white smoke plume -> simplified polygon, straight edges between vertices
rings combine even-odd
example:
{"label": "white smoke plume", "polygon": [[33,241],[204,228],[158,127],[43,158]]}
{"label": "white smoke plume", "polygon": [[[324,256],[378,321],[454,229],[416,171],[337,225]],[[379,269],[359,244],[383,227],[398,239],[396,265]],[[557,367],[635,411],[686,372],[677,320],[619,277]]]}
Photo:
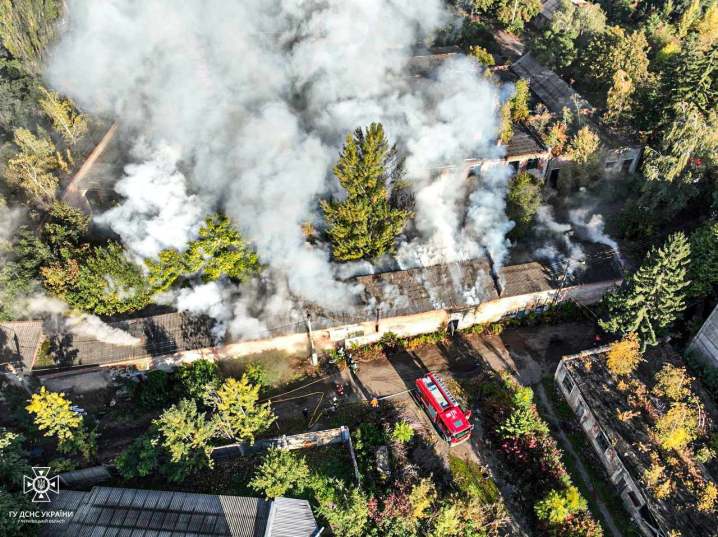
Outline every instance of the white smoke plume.
{"label": "white smoke plume", "polygon": [[536,214],[534,231],[546,240],[545,244],[533,253],[536,258],[548,260],[559,269],[564,269],[568,262],[568,272],[571,273],[581,267],[580,263],[586,258],[582,247],[572,240],[573,230],[572,224],[560,223],[556,221],[551,207],[547,205],[541,205]]}
{"label": "white smoke plume", "polygon": [[[375,121],[383,123],[389,138],[405,151],[407,172],[417,198],[415,219],[398,254],[400,266],[423,264],[439,256],[445,261],[479,256],[483,245],[500,265],[509,249],[504,235],[511,227],[502,205],[509,173],[499,167],[484,173],[479,186],[468,185],[460,173],[466,158],[499,155],[493,139],[496,128],[496,93],[492,85],[476,74],[476,65],[464,57],[449,58],[430,79],[408,76],[410,57],[417,44],[446,22],[448,15],[441,0],[323,0],[253,0],[201,3],[189,0],[75,0],[69,13],[69,28],[52,54],[48,75],[52,84],[70,95],[89,112],[111,114],[144,135],[135,142],[140,151],[116,188],[127,200],[101,218],[141,258],[170,246],[178,247],[195,237],[203,214],[221,208],[235,218],[257,252],[265,271],[260,282],[235,287],[222,283],[199,285],[176,294],[177,306],[188,311],[210,313],[239,337],[262,328],[276,318],[301,315],[295,299],[334,311],[350,310],[362,288],[336,279],[338,274],[348,272],[332,263],[326,248],[307,245],[299,226],[317,212],[317,199],[339,192],[331,167],[348,132]],[[429,169],[451,166],[457,171],[435,182]],[[424,259],[415,253],[419,247],[428,252]]]}
{"label": "white smoke plume", "polygon": [[590,211],[588,208],[580,208],[569,211],[569,220],[576,226],[578,232],[591,241],[609,246],[615,253],[620,265],[623,266],[624,264],[620,254],[618,243],[604,232],[605,223],[601,214],[593,214],[589,220],[588,215]]}
{"label": "white smoke plume", "polygon": [[110,326],[94,315],[82,315],[78,316],[70,316],[65,319],[65,326],[70,332],[80,336],[89,337],[108,344],[123,346],[129,346],[136,345],[141,343],[141,339],[134,336],[125,331],[115,327]]}
{"label": "white smoke plume", "polygon": [[126,198],[125,202],[95,218],[96,223],[106,225],[122,237],[125,245],[140,258],[155,257],[161,250],[168,248],[184,249],[188,240],[196,238],[202,219],[210,209],[195,195],[188,194],[186,177],[176,168],[181,157],[179,150],[163,142],[152,148],[145,139],[139,139],[132,153],[141,163],[128,165],[121,180],[116,183],[115,190]]}
{"label": "white smoke plume", "polygon": [[59,332],[68,331],[77,335],[98,340],[98,341],[114,345],[130,346],[140,344],[142,340],[121,329],[108,325],[95,315],[83,314],[78,315],[68,314],[68,305],[62,301],[39,293],[28,300],[28,309],[35,316],[40,315],[55,324],[55,329]]}

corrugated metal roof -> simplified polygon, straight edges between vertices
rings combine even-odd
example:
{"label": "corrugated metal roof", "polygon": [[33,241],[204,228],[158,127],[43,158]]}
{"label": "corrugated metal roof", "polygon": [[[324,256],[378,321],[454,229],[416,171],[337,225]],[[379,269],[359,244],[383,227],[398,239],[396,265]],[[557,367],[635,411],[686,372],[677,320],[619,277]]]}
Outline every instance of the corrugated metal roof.
{"label": "corrugated metal roof", "polygon": [[565,107],[575,113],[576,107],[572,99],[575,95],[578,100],[578,105],[582,111],[592,111],[593,107],[552,70],[540,63],[528,53],[514,63],[511,67],[518,75],[530,81],[530,88],[553,113],[560,114]]}
{"label": "corrugated metal roof", "polygon": [[491,275],[491,269],[486,259],[482,258],[463,262],[440,264],[428,267],[357,277],[356,281],[365,287],[365,302],[372,300],[382,309],[381,316],[386,317],[410,314],[467,305],[475,305],[498,298]]}
{"label": "corrugated metal roof", "polygon": [[505,145],[507,154],[506,157],[509,161],[514,157],[534,158],[534,156],[541,155],[548,159],[550,151],[539,141],[537,137],[524,126],[515,124],[513,127],[513,138]]}
{"label": "corrugated metal roof", "polygon": [[310,507],[307,501],[280,497],[275,499],[272,508],[273,513],[270,519],[270,524],[264,537],[309,537],[314,536],[318,528]]}
{"label": "corrugated metal roof", "polygon": [[46,524],[40,537],[177,537],[181,536],[236,537],[312,537],[318,528],[307,500],[278,498],[274,507],[272,528],[268,531],[268,522],[273,502],[258,498],[213,495],[104,487],[94,487],[90,493],[63,491],[46,510],[74,510],[74,515],[69,522]]}
{"label": "corrugated metal roof", "polygon": [[[75,512],[86,499],[89,493],[85,492],[65,490],[61,489],[58,495],[53,498],[48,510],[57,511],[66,511]],[[41,524],[38,537],[63,537],[70,521],[72,517],[55,517],[53,523]]]}
{"label": "corrugated metal roof", "polygon": [[108,324],[140,339],[140,342],[134,345],[115,345],[99,341],[91,337],[65,333],[55,335],[61,349],[58,355],[63,357],[52,367],[65,367],[81,365],[101,365],[126,362],[152,356],[166,355],[181,351],[210,347],[216,344],[216,339],[212,331],[215,323],[208,315],[193,316],[186,312],[177,312],[133,319]]}
{"label": "corrugated metal roof", "polygon": [[0,362],[10,362],[29,371],[32,367],[34,357],[36,352],[39,348],[43,331],[42,321],[23,321],[19,322],[6,322],[0,323]]}

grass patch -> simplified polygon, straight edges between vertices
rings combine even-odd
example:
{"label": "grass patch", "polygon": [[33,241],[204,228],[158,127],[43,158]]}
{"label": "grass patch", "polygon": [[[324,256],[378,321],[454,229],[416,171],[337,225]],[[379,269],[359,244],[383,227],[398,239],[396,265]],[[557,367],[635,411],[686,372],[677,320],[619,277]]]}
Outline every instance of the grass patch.
{"label": "grass patch", "polygon": [[474,499],[480,504],[489,505],[498,501],[500,497],[499,489],[491,477],[475,462],[450,455],[449,460],[449,466],[453,481],[456,487],[462,492],[468,495]]}
{"label": "grass patch", "polygon": [[[632,521],[630,516],[617,496],[615,488],[603,472],[601,463],[591,456],[593,448],[581,428],[574,432],[564,428],[564,433],[586,472],[593,487],[593,493],[581,477],[577,462],[574,458],[564,450],[563,461],[570,475],[583,497],[587,499],[590,511],[599,517],[606,536],[611,534],[595,499],[594,494],[598,497],[609,512],[620,533],[624,537],[642,537],[640,533]],[[554,378],[550,377],[542,379],[542,384],[545,389],[555,416],[563,423],[575,423],[575,415],[566,401],[558,393]],[[538,411],[550,425],[551,429],[556,430],[552,421],[548,419],[548,414],[540,398],[536,398]],[[560,443],[563,439],[555,435]]]}
{"label": "grass patch", "polygon": [[[295,380],[298,375],[293,367],[294,357],[281,350],[268,350],[264,352],[223,359],[217,362],[221,375],[225,378],[234,378],[238,379],[248,372],[248,367],[255,366],[254,370],[260,372],[248,375],[254,382],[262,385],[267,388],[285,385]],[[262,378],[252,378],[258,375]],[[261,368],[255,368],[258,364]]]}

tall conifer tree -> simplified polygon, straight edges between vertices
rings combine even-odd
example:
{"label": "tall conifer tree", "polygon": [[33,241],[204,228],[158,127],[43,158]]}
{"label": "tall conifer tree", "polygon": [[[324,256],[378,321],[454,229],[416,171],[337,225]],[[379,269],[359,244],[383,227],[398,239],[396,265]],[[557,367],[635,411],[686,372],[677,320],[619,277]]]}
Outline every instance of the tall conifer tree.
{"label": "tall conifer tree", "polygon": [[334,259],[341,261],[377,258],[394,250],[395,241],[404,229],[408,219],[413,217],[413,198],[404,191],[410,185],[404,179],[403,161],[397,159],[397,145],[390,146],[381,124],[374,123],[364,131],[359,127],[352,135],[348,135],[337,165],[332,169],[347,193],[347,198],[340,201],[321,201],[328,234],[332,242]]}
{"label": "tall conifer tree", "polygon": [[643,341],[643,346],[656,344],[658,339],[675,320],[685,307],[686,287],[690,284],[686,276],[690,253],[690,246],[683,232],[671,236],[662,248],[652,249],[636,273],[627,278],[617,293],[605,295],[604,301],[608,311],[607,319],[599,323],[606,331],[623,334],[637,333]]}

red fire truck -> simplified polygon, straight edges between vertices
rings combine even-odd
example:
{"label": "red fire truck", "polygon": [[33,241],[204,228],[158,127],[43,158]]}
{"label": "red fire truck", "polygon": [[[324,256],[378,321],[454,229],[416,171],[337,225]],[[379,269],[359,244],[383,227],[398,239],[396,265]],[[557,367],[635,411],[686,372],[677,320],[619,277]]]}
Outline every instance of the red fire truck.
{"label": "red fire truck", "polygon": [[415,396],[418,402],[423,408],[442,436],[452,446],[459,444],[469,439],[473,426],[469,421],[471,415],[471,411],[464,413],[456,400],[438,377],[431,373],[428,373],[416,380]]}

